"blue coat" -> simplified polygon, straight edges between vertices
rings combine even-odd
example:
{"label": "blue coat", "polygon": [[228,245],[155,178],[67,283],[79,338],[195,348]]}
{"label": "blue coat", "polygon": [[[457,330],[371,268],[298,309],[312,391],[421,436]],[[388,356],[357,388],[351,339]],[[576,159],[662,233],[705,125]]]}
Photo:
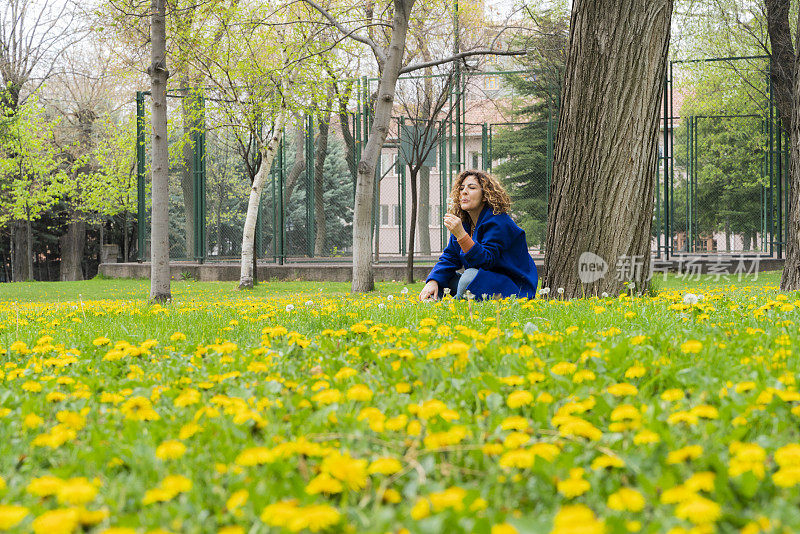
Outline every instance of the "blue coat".
{"label": "blue coat", "polygon": [[478,273],[467,289],[479,298],[484,294],[506,297],[514,295],[527,298],[534,298],[538,280],[537,270],[534,262],[528,251],[525,233],[511,218],[508,214],[494,214],[491,207],[487,203],[479,216],[472,237],[474,244],[467,253],[463,252],[455,237],[451,234],[448,245],[426,280],[437,280],[440,290],[447,286],[449,281],[459,268],[478,268]]}

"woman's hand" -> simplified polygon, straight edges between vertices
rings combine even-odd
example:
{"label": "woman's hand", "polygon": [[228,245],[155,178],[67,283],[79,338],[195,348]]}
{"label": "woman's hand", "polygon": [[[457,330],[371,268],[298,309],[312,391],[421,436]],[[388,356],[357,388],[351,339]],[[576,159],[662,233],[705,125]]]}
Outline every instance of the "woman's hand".
{"label": "woman's hand", "polygon": [[448,213],[444,217],[444,225],[447,227],[448,231],[458,239],[467,234],[464,228],[461,220],[458,216]]}
{"label": "woman's hand", "polygon": [[426,283],[419,296],[420,301],[423,301],[436,298],[438,294],[439,286],[437,280],[431,280]]}

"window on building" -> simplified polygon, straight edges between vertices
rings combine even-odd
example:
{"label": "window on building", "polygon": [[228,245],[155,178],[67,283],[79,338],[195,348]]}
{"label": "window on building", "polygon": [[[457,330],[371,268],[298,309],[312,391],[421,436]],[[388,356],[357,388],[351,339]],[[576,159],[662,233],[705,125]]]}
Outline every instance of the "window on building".
{"label": "window on building", "polygon": [[381,153],[381,167],[380,171],[381,175],[397,175],[397,169],[396,165],[397,159],[397,154],[385,153]]}
{"label": "window on building", "polygon": [[429,226],[437,228],[441,226],[442,222],[442,218],[440,212],[440,206],[435,204],[430,205]]}
{"label": "window on building", "polygon": [[388,226],[389,222],[389,206],[381,203],[380,208],[380,226]]}
{"label": "window on building", "polygon": [[471,168],[474,169],[480,169],[480,162],[481,158],[479,153],[475,152],[471,152],[470,154]]}
{"label": "window on building", "polygon": [[394,204],[396,205],[392,205],[392,226],[399,226],[400,222],[400,212],[399,205]]}
{"label": "window on building", "polygon": [[494,75],[484,76],[484,89],[488,91],[494,91],[500,89],[500,81],[499,77]]}

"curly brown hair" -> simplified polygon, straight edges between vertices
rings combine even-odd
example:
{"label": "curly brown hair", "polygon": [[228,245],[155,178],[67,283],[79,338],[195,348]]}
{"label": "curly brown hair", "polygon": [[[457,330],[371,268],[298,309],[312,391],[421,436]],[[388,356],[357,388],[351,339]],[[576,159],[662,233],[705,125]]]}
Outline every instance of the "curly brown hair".
{"label": "curly brown hair", "polygon": [[468,213],[460,208],[460,187],[465,179],[470,176],[474,176],[481,186],[483,190],[483,196],[487,203],[492,209],[494,214],[509,213],[511,201],[508,194],[498,180],[493,176],[483,171],[471,169],[461,172],[455,179],[450,195],[450,204],[448,212],[460,217],[465,228],[469,228],[472,224]]}

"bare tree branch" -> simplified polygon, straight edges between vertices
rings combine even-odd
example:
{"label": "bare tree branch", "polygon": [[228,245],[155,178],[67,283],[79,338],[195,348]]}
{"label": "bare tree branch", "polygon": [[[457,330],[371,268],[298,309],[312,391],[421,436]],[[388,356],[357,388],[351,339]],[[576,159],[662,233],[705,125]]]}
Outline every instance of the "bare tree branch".
{"label": "bare tree branch", "polygon": [[371,38],[357,34],[355,30],[349,30],[337,21],[328,11],[313,0],[302,0],[316,10],[328,20],[341,32],[347,36],[370,47],[378,60],[385,63],[386,57],[385,53]]}
{"label": "bare tree branch", "polygon": [[403,74],[424,68],[431,67],[467,58],[468,57],[479,55],[491,55],[514,56],[525,55],[528,50],[495,51],[497,50],[476,50],[472,51],[467,51],[445,58],[406,66],[400,69],[400,74]]}

